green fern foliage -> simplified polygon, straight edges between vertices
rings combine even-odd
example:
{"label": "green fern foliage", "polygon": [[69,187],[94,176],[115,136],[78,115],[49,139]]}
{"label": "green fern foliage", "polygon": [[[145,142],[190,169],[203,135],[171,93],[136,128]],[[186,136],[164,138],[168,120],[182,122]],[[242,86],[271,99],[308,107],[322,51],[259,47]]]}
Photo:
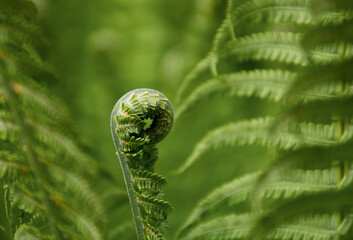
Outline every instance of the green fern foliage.
{"label": "green fern foliage", "polygon": [[60,100],[54,97],[48,87],[56,82],[56,78],[50,69],[43,61],[40,55],[40,50],[46,47],[47,42],[44,38],[36,21],[37,10],[35,4],[28,0],[17,0],[13,1],[0,1],[0,21],[1,25],[0,34],[0,116],[0,146],[0,183],[6,190],[5,202],[9,229],[5,229],[13,239],[45,239],[49,240],[70,239],[90,239],[94,240],[105,239],[104,226],[104,210],[101,201],[93,187],[91,180],[97,176],[99,170],[95,161],[81,150],[71,127],[69,115]]}
{"label": "green fern foliage", "polygon": [[341,129],[341,125],[336,123],[326,124],[318,124],[311,122],[294,122],[285,126],[284,128],[273,133],[272,130],[275,123],[274,118],[268,117],[266,118],[262,118],[227,124],[211,131],[202,139],[197,143],[193,152],[185,162],[177,171],[181,173],[191,166],[195,161],[199,159],[208,152],[212,150],[218,150],[230,147],[256,144],[265,147],[275,147],[281,150],[288,150],[303,147],[309,145],[313,146],[318,145],[334,145],[349,139],[352,135],[352,130],[350,129],[344,133],[345,135],[338,139]]}
{"label": "green fern foliage", "polygon": [[[328,240],[335,239],[335,231],[338,226],[337,225],[335,216],[324,214],[314,214],[309,217],[299,217],[291,221],[280,224],[278,228],[264,236],[262,239],[313,239]],[[182,239],[220,239],[224,240],[237,239],[246,239],[250,230],[250,226],[257,220],[255,215],[240,214],[238,215],[233,214],[220,217],[201,224],[196,227]]]}
{"label": "green fern foliage", "polygon": [[220,28],[223,38],[221,42],[216,40],[209,56],[193,73],[192,80],[186,79],[179,92],[179,96],[184,96],[177,110],[178,119],[202,101],[216,95],[222,95],[268,99],[281,104],[282,109],[276,116],[264,117],[226,124],[208,132],[196,145],[188,158],[179,169],[180,173],[186,170],[208,152],[228,148],[238,148],[244,145],[260,145],[275,153],[272,162],[263,170],[240,177],[218,187],[200,201],[178,232],[178,239],[300,239],[352,239],[351,201],[352,187],[352,118],[351,110],[352,84],[352,5],[349,1],[335,0],[316,1],[310,0],[277,1],[273,0],[241,0],[229,2],[224,23]]}
{"label": "green fern foliage", "polygon": [[[326,68],[320,67],[321,73],[314,68],[314,71],[308,71],[307,76],[310,76],[309,81],[304,83],[308,78],[298,79],[293,85],[289,91],[292,94],[300,94],[298,86],[302,89],[319,85],[324,85],[333,82],[341,84],[341,92],[326,101],[317,101],[307,104],[295,106],[288,114],[289,117],[304,120],[309,120],[332,122],[338,122],[341,128],[340,134],[338,135],[339,139],[350,139],[351,118],[349,112],[350,107],[348,105],[349,99],[351,94],[349,90],[350,86],[349,75],[349,71],[352,67],[350,57],[352,41],[349,37],[344,36],[344,31],[347,31],[350,25],[351,16],[348,12],[352,9],[346,11],[348,20],[340,23],[333,24],[323,27],[318,27],[307,34],[304,41],[304,47],[309,50],[321,44],[329,44],[332,46],[339,43],[341,46],[340,51],[331,55],[331,61],[326,63]],[[272,227],[276,225],[279,218],[288,218],[287,214],[293,216],[293,213],[282,211],[284,208],[289,209],[287,204],[298,204],[297,211],[307,212],[317,208],[343,212],[342,220],[340,221],[342,225],[337,229],[346,229],[335,234],[344,235],[350,234],[349,230],[351,226],[349,218],[349,212],[350,204],[346,202],[351,191],[351,176],[351,170],[350,157],[346,157],[346,162],[341,163],[341,175],[342,181],[345,180],[343,184],[338,185],[338,191],[328,192],[321,195],[314,195],[292,200],[282,205],[281,213],[275,216],[275,211],[267,216],[272,220]],[[270,227],[263,225],[265,216],[259,222],[266,232]],[[318,205],[313,204],[314,201],[320,198],[326,200]],[[329,55],[336,49],[332,47],[327,50]],[[336,157],[332,155],[331,162],[334,163]],[[347,153],[351,152],[351,149],[342,150]],[[336,4],[334,0],[329,2],[334,6]],[[254,234],[259,240],[261,234]],[[310,155],[310,149],[308,149],[306,154]],[[309,105],[313,111],[308,111]],[[289,208],[293,210],[294,205]],[[321,80],[319,76],[324,76]],[[315,153],[313,149],[311,154]],[[338,36],[336,38],[331,36]]]}
{"label": "green fern foliage", "polygon": [[164,239],[163,234],[167,226],[167,217],[171,211],[171,205],[167,202],[161,199],[161,186],[166,183],[165,178],[155,173],[154,172],[154,165],[159,156],[155,145],[160,141],[167,136],[173,124],[173,112],[172,107],[168,99],[162,94],[155,90],[149,89],[136,89],[124,95],[116,104],[113,109],[111,116],[111,130],[113,139],[123,172],[132,210],[138,240],[160,240]]}
{"label": "green fern foliage", "polygon": [[227,94],[231,96],[235,95],[238,96],[252,96],[254,95],[260,98],[267,98],[276,102],[282,100],[287,86],[296,79],[296,74],[289,71],[285,71],[278,69],[272,69],[268,70],[262,70],[246,71],[235,73],[220,75],[201,84],[193,91],[178,109],[176,113],[176,119],[185,112],[194,107],[197,103],[214,95],[223,95]]}
{"label": "green fern foliage", "polygon": [[[261,172],[250,174],[240,178],[236,178],[232,181],[216,189],[203,199],[194,210],[179,233],[181,236],[192,229],[197,228],[196,226],[203,224],[208,218],[213,218],[217,212],[222,212],[222,209],[234,209],[241,204],[251,200],[258,179],[261,175]],[[283,171],[275,181],[264,186],[259,197],[264,200],[273,200],[290,199],[297,196],[301,196],[307,193],[314,192],[329,191],[336,188],[337,170],[333,168],[332,169],[314,170],[306,170],[300,169]],[[251,230],[249,225],[247,231]]]}

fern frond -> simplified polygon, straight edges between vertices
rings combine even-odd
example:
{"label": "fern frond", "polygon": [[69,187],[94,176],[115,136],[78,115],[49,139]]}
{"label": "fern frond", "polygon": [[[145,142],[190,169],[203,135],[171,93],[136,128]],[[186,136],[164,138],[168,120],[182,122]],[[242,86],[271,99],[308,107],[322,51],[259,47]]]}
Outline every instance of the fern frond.
{"label": "fern frond", "polygon": [[155,173],[150,172],[145,170],[140,170],[134,171],[136,170],[131,169],[133,181],[134,181],[138,190],[142,192],[149,191],[153,192],[153,194],[157,194],[157,193],[161,192],[161,186],[165,184],[166,184],[166,179],[163,177]]}
{"label": "fern frond", "polygon": [[[315,101],[297,105],[287,111],[286,115],[298,121],[308,121],[326,123],[334,121],[338,118],[343,119],[352,119],[353,113],[351,107],[353,103],[353,97],[349,97],[335,98],[335,99],[320,101]],[[351,133],[350,126],[345,132],[346,135]],[[345,139],[349,139],[346,136]]]}
{"label": "fern frond", "polygon": [[[56,192],[60,195],[56,196],[52,194],[50,197],[57,207],[57,213],[63,218],[71,224],[71,226],[68,226],[62,222],[56,222],[58,228],[66,234],[70,236],[75,236],[75,239],[92,239],[90,240],[103,239],[101,233],[97,226],[96,222],[90,219],[92,217],[91,212],[86,213],[86,215],[77,210],[79,206],[83,205],[73,206],[72,202],[68,203],[68,198],[64,199],[60,192]],[[17,207],[27,212],[32,213],[41,218],[44,214],[45,210],[45,206],[40,203],[40,195],[32,190],[35,189],[29,189],[35,187],[27,184],[27,189],[23,189],[23,185],[18,185],[14,192],[14,203],[13,207]],[[82,235],[78,234],[77,232],[78,230]],[[33,180],[32,183],[35,184]],[[54,188],[54,192],[56,191]]]}
{"label": "fern frond", "polygon": [[33,112],[29,110],[31,109],[36,110],[36,115],[41,113],[48,115],[52,118],[54,118],[58,121],[65,124],[69,121],[69,116],[68,111],[60,100],[51,95],[47,90],[29,79],[24,79],[19,82],[13,82],[12,86],[15,92],[23,104],[25,109],[28,109],[27,114],[31,114]]}
{"label": "fern frond", "polygon": [[234,180],[219,187],[214,190],[199,202],[183,225],[178,232],[178,236],[183,235],[184,232],[189,229],[191,225],[193,225],[199,221],[205,213],[216,206],[225,202],[228,200],[229,204],[236,204],[240,202],[244,201],[248,198],[254,183],[261,172],[256,172],[258,173],[249,174],[239,178],[234,179]]}
{"label": "fern frond", "polygon": [[347,141],[342,143],[335,146],[323,146],[309,147],[309,146],[282,154],[281,156],[269,166],[266,174],[271,175],[275,172],[279,172],[285,170],[286,168],[296,166],[306,162],[310,162],[315,166],[318,162],[323,166],[332,164],[333,159],[338,162],[344,163],[346,161],[350,161],[351,152],[352,146],[352,138]]}
{"label": "fern frond", "polygon": [[[330,190],[336,188],[337,173],[336,169],[324,170],[291,170],[283,171],[281,175],[274,181],[264,186],[259,197],[261,199],[286,199],[301,195],[308,192],[317,192]],[[210,212],[216,211],[223,207],[230,207],[240,203],[250,200],[258,179],[261,175],[261,171],[238,178],[235,178],[234,180],[219,187],[214,190],[204,198],[201,201],[195,208],[179,232],[180,235],[201,220]]]}
{"label": "fern frond", "polygon": [[69,124],[68,115],[60,102],[45,88],[57,80],[52,71],[43,61],[37,51],[43,42],[41,33],[35,21],[36,17],[35,5],[29,0],[15,0],[13,1],[0,1],[0,91],[2,96],[0,100],[0,143],[2,147],[0,152],[1,178],[1,183],[7,186],[6,201],[10,235],[16,239],[46,239],[50,240],[73,239],[103,239],[102,223],[104,218],[102,205],[93,191],[89,177],[93,177],[98,171],[97,164],[89,157],[81,151],[75,141]]}
{"label": "fern frond", "polygon": [[190,72],[185,78],[182,82],[180,87],[179,87],[177,92],[176,99],[177,105],[180,102],[184,94],[184,93],[195,80],[201,72],[208,70],[214,62],[218,57],[218,52],[220,47],[225,40],[230,34],[230,21],[227,17],[217,30],[213,43],[212,48],[205,58],[198,63]]}
{"label": "fern frond", "polygon": [[15,13],[11,16],[17,15],[22,16],[32,22],[35,21],[37,14],[37,9],[35,4],[30,0],[14,0],[12,1],[1,1],[0,3],[1,9],[6,9],[6,12]]}
{"label": "fern frond", "polygon": [[337,143],[337,134],[339,134],[338,129],[341,127],[336,123],[329,124],[299,123],[291,123],[279,132],[275,134],[269,132],[275,122],[273,118],[269,117],[227,124],[211,131],[197,143],[191,155],[187,159],[182,166],[178,168],[177,172],[179,173],[183,172],[187,169],[197,160],[206,153],[213,150],[229,147],[253,144],[270,147],[275,146],[280,149],[292,149],[307,145],[332,145]]}
{"label": "fern frond", "polygon": [[[111,114],[111,131],[113,139],[122,169],[125,182],[131,207],[138,240],[150,239],[151,240],[164,239],[162,235],[167,225],[167,217],[171,210],[171,205],[167,202],[161,199],[160,188],[162,184],[166,182],[164,178],[154,173],[154,165],[158,157],[158,152],[155,145],[167,136],[173,124],[174,115],[172,107],[168,99],[161,93],[155,90],[149,89],[136,89],[127,93],[117,101]],[[145,126],[146,120],[153,122],[149,125]]]}
{"label": "fern frond", "polygon": [[[266,189],[267,185],[272,184],[274,178],[276,179],[289,169],[307,165],[327,168],[328,167],[332,168],[332,165],[336,166],[340,164],[346,164],[352,161],[351,159],[352,151],[352,139],[334,146],[308,146],[288,152],[281,153],[279,157],[274,161],[270,165],[258,178],[254,190],[254,194],[258,197],[253,203],[254,206],[259,203],[260,198],[264,193],[264,189]],[[353,180],[350,171],[347,171],[345,175],[336,179],[336,187],[343,188],[351,184]],[[329,180],[331,175],[324,175],[320,177]],[[338,174],[333,172],[332,172],[334,174]]]}
{"label": "fern frond", "polygon": [[124,235],[126,239],[128,238],[127,234],[128,236],[127,230],[131,229],[132,231],[133,227],[134,229],[133,222],[127,222],[125,223],[117,226],[110,232],[109,237],[109,239],[115,239],[119,236],[120,237]]}
{"label": "fern frond", "polygon": [[16,232],[15,237],[14,235],[14,240],[50,240],[51,238],[50,236],[46,236],[39,232],[38,229],[26,225],[22,225]]}
{"label": "fern frond", "polygon": [[[350,239],[352,231],[351,203],[353,178],[351,168],[352,142],[351,113],[353,65],[352,22],[352,4],[342,0],[292,0],[288,1],[266,0],[239,0],[227,9],[227,19],[231,21],[229,25],[234,32],[233,39],[227,38],[217,47],[216,60],[210,58],[208,64],[214,77],[197,75],[198,81],[193,82],[196,87],[188,85],[190,95],[181,103],[177,117],[181,115],[200,101],[218,93],[242,96],[254,96],[271,99],[276,101],[283,100],[290,107],[277,117],[263,118],[224,125],[211,131],[197,143],[192,153],[177,171],[183,172],[209,151],[242,145],[260,145],[276,150],[279,156],[265,171],[234,180],[217,188],[203,199],[193,211],[181,229],[178,236],[182,239],[289,239],[333,240],[338,239]],[[284,77],[272,75],[265,79],[259,78],[258,82],[264,83],[263,87],[251,78],[255,68],[262,73],[269,72],[276,68],[278,72],[283,73],[288,69],[292,75],[289,81]],[[239,215],[247,211],[244,202],[249,199],[255,202],[249,214]],[[281,88],[270,84],[277,79]],[[241,85],[241,73],[247,81]],[[298,167],[308,167],[310,170],[294,169]],[[222,216],[225,212],[232,215]],[[202,83],[202,79],[208,79]]]}
{"label": "fern frond", "polygon": [[33,57],[26,49],[21,46],[15,45],[8,43],[4,43],[0,42],[0,58],[7,62],[8,69],[10,73],[14,72],[23,74],[30,78],[34,79],[39,83],[48,85],[56,83],[58,81],[56,76],[55,76],[49,66],[39,61],[39,59]]}
{"label": "fern frond", "polygon": [[78,175],[71,171],[63,168],[52,163],[47,161],[43,162],[48,166],[49,172],[57,184],[64,187],[64,190],[60,194],[64,196],[67,202],[70,198],[70,204],[75,205],[76,208],[82,207],[80,211],[84,211],[92,217],[96,219],[104,218],[104,213],[101,202],[96,194],[90,188],[88,182]]}
{"label": "fern frond", "polygon": [[179,103],[184,93],[188,88],[188,86],[192,84],[192,83],[202,71],[204,71],[208,69],[210,65],[212,58],[212,54],[208,54],[204,59],[200,61],[190,73],[186,76],[182,82],[180,88],[179,86],[176,98],[176,102]]}
{"label": "fern frond", "polygon": [[308,0],[291,0],[287,1],[265,0],[258,1],[254,0],[250,1],[246,1],[242,4],[236,7],[232,12],[232,17],[235,30],[242,27],[246,30],[242,25],[243,24],[246,26],[264,23],[270,28],[276,28],[276,24],[287,24],[287,28],[291,28],[291,25],[308,26],[333,23],[340,21],[346,16],[343,12],[341,17],[339,14],[332,12],[320,12],[319,16],[314,16],[311,9],[312,1]]}
{"label": "fern frond", "polygon": [[[3,140],[9,141],[13,143],[19,140],[19,136],[18,134],[19,128],[17,125],[12,122],[8,121],[4,121],[0,120],[0,139]],[[3,119],[5,120],[4,117]]]}
{"label": "fern frond", "polygon": [[43,38],[38,27],[34,22],[28,21],[28,17],[26,20],[20,15],[12,14],[6,11],[1,10],[4,8],[1,8],[0,13],[0,34],[1,32],[0,41],[3,42],[14,41],[21,42],[25,41],[31,44],[37,48],[41,48],[47,45],[46,41]]}
{"label": "fern frond", "polygon": [[224,95],[224,93],[228,94],[231,96],[252,96],[254,95],[260,98],[267,98],[276,101],[280,101],[283,97],[287,87],[290,83],[294,81],[296,74],[291,72],[277,69],[272,70],[263,70],[245,71],[218,76],[218,77],[207,81],[199,86],[183,101],[175,115],[176,119],[189,109],[193,107],[197,102],[210,97],[216,94],[220,94]]}
{"label": "fern frond", "polygon": [[30,170],[30,169],[27,165],[23,164],[23,159],[21,159],[21,156],[16,155],[12,153],[5,151],[1,151],[0,154],[0,180],[6,180],[4,179],[10,180],[23,175],[29,174]]}
{"label": "fern frond", "polygon": [[309,214],[301,217],[297,217],[294,221],[290,221],[289,223],[281,224],[267,235],[266,239],[302,239],[325,240],[331,240],[336,239],[337,233],[337,216],[334,214]]}
{"label": "fern frond", "polygon": [[319,85],[337,83],[350,83],[353,76],[353,60],[345,60],[338,63],[334,63],[320,67],[313,68],[309,73],[304,74],[299,78],[291,85],[287,94],[289,99],[294,98],[292,97],[297,96],[304,91],[308,89]]}
{"label": "fern frond", "polygon": [[333,43],[332,44],[328,43],[321,45],[316,45],[310,49],[309,55],[308,56],[312,62],[318,65],[321,65],[333,63],[347,59],[351,59],[353,56],[353,45],[342,41]]}
{"label": "fern frond", "polygon": [[40,201],[40,194],[37,187],[33,184],[33,178],[25,181],[29,181],[23,184],[16,184],[13,191],[13,203],[11,207],[14,208],[18,208],[25,212],[32,214],[38,213],[42,213],[45,211],[45,207]]}
{"label": "fern frond", "polygon": [[[207,81],[197,87],[181,104],[176,112],[175,117],[177,119],[192,108],[199,102],[205,99],[209,99],[218,94],[243,97],[255,96],[261,99],[264,98],[277,102],[284,100],[289,87],[299,77],[297,73],[278,69],[274,70],[270,69],[268,70],[243,71],[238,73],[232,73],[218,76],[218,77]],[[334,82],[332,83],[319,85],[302,92],[300,97],[305,101],[311,101],[315,99],[331,99],[336,96],[350,93],[349,88],[347,93],[342,93],[342,84]]]}
{"label": "fern frond", "polygon": [[144,221],[143,223],[145,227],[145,232],[146,240],[156,240],[154,239],[161,240],[165,240],[165,239],[162,234],[159,230],[153,227],[147,222]]}
{"label": "fern frond", "polygon": [[340,42],[344,41],[351,42],[353,41],[353,35],[351,31],[351,30],[353,26],[353,19],[350,19],[341,24],[338,24],[319,27],[314,29],[308,33],[307,33],[306,37],[303,38],[303,47],[307,49],[313,46],[326,43],[333,43],[338,41]]}
{"label": "fern frond", "polygon": [[178,239],[184,240],[199,239],[205,239],[203,240],[212,239],[226,240],[235,239],[246,239],[250,228],[248,227],[253,224],[254,220],[254,216],[248,215],[247,214],[239,215],[232,214],[232,215],[225,216],[211,220],[207,222],[199,224],[183,237]]}
{"label": "fern frond", "polygon": [[[352,207],[352,192],[350,188],[348,188],[341,190],[336,190],[313,194],[306,195],[291,199],[281,204],[268,213],[263,215],[257,222],[254,226],[251,231],[250,237],[255,240],[262,239],[262,236],[267,235],[270,230],[280,225],[284,221],[292,219],[299,214],[309,213],[317,211],[321,211],[334,213],[341,210],[348,209]],[[342,222],[342,224],[346,224],[346,222]]]}
{"label": "fern frond", "polygon": [[353,7],[353,6],[352,2],[344,0],[312,0],[312,10],[315,12],[321,12],[331,10],[345,10],[352,9]]}
{"label": "fern frond", "polygon": [[[79,231],[80,233],[81,231],[82,236],[86,236],[83,238],[84,237],[79,238],[83,240],[85,239],[96,240],[102,240],[104,239],[101,232],[97,225],[94,221],[92,221],[88,215],[83,215],[76,211],[68,207],[65,207],[65,214],[68,218],[72,220],[72,222]],[[71,232],[75,232],[73,231],[68,231]]]}
{"label": "fern frond", "polygon": [[[327,214],[313,214],[311,215],[306,215],[303,217],[299,217],[293,220],[281,224],[266,235],[262,236],[262,239],[276,239],[280,240],[287,239],[303,239],[326,240],[331,240],[335,239],[337,232],[336,233],[337,225],[336,216]],[[221,240],[242,239],[248,239],[249,232],[256,219],[255,215],[246,214],[238,215],[233,214],[213,219],[209,221],[201,223],[191,230],[186,236],[180,239],[217,239]]]}
{"label": "fern frond", "polygon": [[300,47],[300,43],[302,38],[302,34],[298,33],[286,32],[264,32],[260,33],[255,33],[238,39],[229,43],[221,55],[223,57],[230,56],[235,59],[241,62],[248,60],[260,60],[278,62],[282,63],[293,64],[301,66],[307,66],[308,62],[304,51]]}
{"label": "fern frond", "polygon": [[158,219],[165,220],[166,218],[170,213],[172,208],[170,204],[167,202],[163,200],[146,196],[142,195],[138,196],[137,197],[137,201],[141,206],[144,209],[145,213],[141,213],[141,215],[145,217],[147,215],[146,217],[153,216],[157,217]]}
{"label": "fern frond", "polygon": [[29,122],[33,127],[35,131],[36,136],[39,140],[52,148],[56,152],[70,158],[75,159],[75,162],[80,168],[93,175],[97,173],[97,163],[86,154],[82,152],[72,139],[54,130],[49,128],[49,127],[37,122]]}
{"label": "fern frond", "polygon": [[249,24],[259,23],[263,22],[272,24],[276,23],[307,24],[307,25],[312,24],[313,19],[310,8],[310,1],[302,0],[279,1],[271,0],[267,0],[257,1],[251,0],[253,1],[247,1],[239,6],[238,6],[232,11],[233,21],[234,26],[237,27],[244,23]]}
{"label": "fern frond", "polygon": [[274,119],[268,117],[268,118],[255,119],[250,121],[246,121],[235,123],[231,123],[220,127],[210,132],[197,143],[192,153],[177,171],[178,173],[182,173],[187,169],[198,159],[204,154],[208,151],[222,147],[226,146],[243,145],[256,143],[260,144],[266,144],[269,142],[268,135],[268,130],[272,123]]}

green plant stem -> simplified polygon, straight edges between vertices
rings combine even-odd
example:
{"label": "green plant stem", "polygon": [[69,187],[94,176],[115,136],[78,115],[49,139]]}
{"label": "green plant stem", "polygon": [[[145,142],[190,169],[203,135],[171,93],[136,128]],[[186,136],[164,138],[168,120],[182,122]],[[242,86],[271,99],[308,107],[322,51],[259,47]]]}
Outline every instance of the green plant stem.
{"label": "green plant stem", "polygon": [[135,228],[137,235],[137,239],[139,240],[143,240],[145,239],[144,234],[144,228],[142,222],[138,219],[139,213],[138,208],[138,204],[136,198],[136,196],[132,188],[133,179],[127,167],[128,163],[126,158],[120,151],[121,147],[119,143],[120,141],[115,131],[115,127],[113,121],[111,123],[112,127],[111,127],[115,145],[117,156],[118,154],[120,164],[123,171],[123,175],[128,194],[129,199],[131,207],[133,218],[135,224]]}
{"label": "green plant stem", "polygon": [[125,156],[119,152],[118,151],[119,161],[120,159],[120,164],[123,170],[124,179],[127,189],[130,203],[132,210],[133,217],[137,234],[138,238],[138,240],[143,240],[145,239],[144,234],[144,228],[142,223],[138,218],[139,214],[138,209],[138,205],[136,196],[132,188],[132,184],[133,180],[129,171],[127,168],[127,160]]}
{"label": "green plant stem", "polygon": [[4,88],[4,89],[7,94],[7,98],[10,110],[14,120],[15,124],[19,127],[23,149],[26,155],[29,164],[32,170],[33,170],[34,176],[37,180],[41,198],[47,212],[48,218],[53,235],[55,240],[61,240],[63,239],[60,233],[55,224],[57,220],[55,209],[52,202],[50,201],[48,192],[46,190],[42,185],[44,183],[50,183],[49,179],[46,175],[42,165],[41,165],[36,157],[31,145],[34,141],[33,140],[30,132],[23,119],[23,115],[20,110],[20,104],[15,93],[14,92],[9,83],[9,78],[6,66],[4,62],[0,59],[0,83]]}

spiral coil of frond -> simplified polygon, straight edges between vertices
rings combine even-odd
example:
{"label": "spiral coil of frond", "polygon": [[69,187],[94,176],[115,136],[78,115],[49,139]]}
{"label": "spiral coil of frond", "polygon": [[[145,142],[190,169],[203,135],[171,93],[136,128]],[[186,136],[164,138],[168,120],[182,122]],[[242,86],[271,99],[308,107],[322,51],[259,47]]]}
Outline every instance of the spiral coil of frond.
{"label": "spiral coil of frond", "polygon": [[173,112],[171,104],[165,96],[155,90],[147,89],[138,89],[130,92],[125,95],[118,101],[113,110],[111,117],[111,129],[114,141],[123,171],[135,222],[137,234],[139,239],[155,240],[164,239],[162,234],[167,225],[166,221],[167,217],[171,211],[171,205],[167,202],[161,199],[161,186],[166,183],[165,178],[155,173],[154,172],[154,165],[158,157],[158,152],[155,145],[165,137],[169,132],[173,123]]}

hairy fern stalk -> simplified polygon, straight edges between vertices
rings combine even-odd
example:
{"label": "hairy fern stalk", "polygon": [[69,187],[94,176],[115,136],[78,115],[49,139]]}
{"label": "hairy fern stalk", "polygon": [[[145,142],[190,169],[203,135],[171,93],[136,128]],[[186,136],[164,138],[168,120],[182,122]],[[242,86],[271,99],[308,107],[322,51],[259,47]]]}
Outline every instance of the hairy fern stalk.
{"label": "hairy fern stalk", "polygon": [[0,100],[0,180],[1,186],[4,190],[7,222],[1,227],[7,235],[8,239],[20,240],[24,239],[57,240],[70,239],[95,240],[106,239],[103,231],[104,217],[103,207],[91,182],[97,175],[99,170],[96,162],[83,152],[76,142],[75,134],[71,127],[70,118],[64,105],[53,95],[49,89],[56,81],[56,77],[40,56],[40,50],[46,49],[46,42],[36,21],[37,10],[35,4],[27,0],[16,0],[14,1],[0,1]]}
{"label": "hairy fern stalk", "polygon": [[164,239],[163,232],[167,226],[166,219],[171,210],[171,205],[167,202],[161,199],[161,186],[166,183],[165,178],[155,173],[154,172],[154,165],[158,157],[157,149],[155,145],[168,135],[173,123],[173,111],[169,100],[162,94],[157,91],[150,89],[137,89],[128,93],[121,98],[114,107],[111,116],[111,129],[114,142],[123,172],[124,177],[130,201],[137,234],[138,240],[155,240]]}
{"label": "hairy fern stalk", "polygon": [[[186,77],[178,92],[178,105],[175,118],[180,119],[200,102],[216,95],[227,95],[233,97],[254,97],[282,105],[282,109],[277,116],[264,116],[254,119],[232,122],[210,131],[197,143],[189,157],[178,169],[179,174],[186,171],[209,151],[219,150],[247,145],[258,145],[269,149],[276,156],[266,169],[240,177],[222,185],[203,198],[177,232],[177,239],[285,239],[291,240],[312,239],[316,240],[353,239],[352,199],[353,195],[352,168],[353,141],[352,108],[352,72],[353,42],[352,33],[353,5],[351,1],[337,0],[292,0],[288,1],[266,0],[229,0],[226,16],[216,34],[211,52]],[[251,207],[245,210],[241,206],[248,202]]]}

